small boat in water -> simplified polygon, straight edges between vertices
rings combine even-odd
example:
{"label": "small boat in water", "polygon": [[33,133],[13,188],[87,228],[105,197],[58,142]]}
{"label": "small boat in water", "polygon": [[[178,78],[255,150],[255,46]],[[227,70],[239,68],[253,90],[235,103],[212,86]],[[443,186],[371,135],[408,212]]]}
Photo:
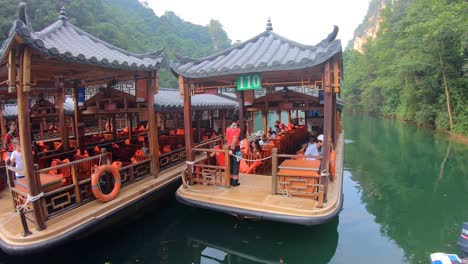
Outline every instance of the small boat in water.
{"label": "small boat in water", "polygon": [[[194,148],[189,138],[186,144],[187,168],[183,184],[176,193],[177,199],[186,204],[240,216],[307,225],[317,225],[329,221],[340,212],[343,202],[343,160],[344,134],[341,124],[341,111],[343,106],[338,97],[340,90],[340,80],[343,75],[341,41],[336,39],[338,27],[316,46],[303,45],[274,33],[270,19],[265,32],[247,41],[215,54],[201,59],[186,58],[177,54],[180,62],[171,64],[171,70],[179,79],[179,91],[184,95],[185,109],[184,122],[186,131],[192,131],[191,95],[195,93],[221,93],[226,90],[235,91],[239,101],[240,137],[248,139],[248,146],[258,139],[253,133],[252,115],[257,112],[263,115],[263,134],[267,134],[270,126],[267,122],[268,113],[275,111],[278,115],[278,136],[270,139],[270,143],[262,146],[261,152],[232,153],[238,150],[228,145],[206,148]],[[310,135],[315,135],[318,141],[315,147],[321,147],[321,153],[315,156],[300,156],[297,152]],[[195,161],[196,156],[205,153],[222,158],[215,164],[210,164],[209,160]],[[230,156],[235,155],[241,160],[240,185],[237,185],[237,174],[230,169],[237,165]],[[288,113],[288,125],[283,125],[280,118],[282,110]],[[298,118],[298,111],[305,112],[305,119]],[[248,168],[242,174],[242,164]],[[291,117],[296,112],[296,119]]]}
{"label": "small boat in water", "polygon": [[462,252],[462,258],[461,258],[456,254],[450,254],[438,252],[439,253],[433,253],[430,255],[431,263],[434,264],[464,264],[468,263],[468,222],[465,222],[462,227],[461,233],[459,238],[457,242],[457,244]]}

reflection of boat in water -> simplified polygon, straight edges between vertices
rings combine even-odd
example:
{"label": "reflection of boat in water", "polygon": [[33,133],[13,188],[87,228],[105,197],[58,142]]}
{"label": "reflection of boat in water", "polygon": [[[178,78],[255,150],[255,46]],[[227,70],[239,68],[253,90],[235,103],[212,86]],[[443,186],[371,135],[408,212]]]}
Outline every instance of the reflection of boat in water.
{"label": "reflection of boat in water", "polygon": [[337,216],[329,223],[314,227],[308,227],[269,222],[258,222],[242,221],[238,222],[214,220],[204,224],[199,222],[191,227],[187,233],[187,245],[193,248],[193,263],[284,263],[328,263],[335,253],[338,242],[338,235],[337,228],[339,220]]}
{"label": "reflection of boat in water", "polygon": [[[52,262],[73,258],[74,263],[133,263],[137,262],[152,263],[278,263],[282,260],[286,263],[329,263],[335,253],[338,243],[338,234],[337,229],[339,221],[338,217],[323,225],[310,227],[266,221],[257,222],[249,221],[242,221],[227,215],[197,209],[193,209],[180,205],[174,202],[165,204],[163,210],[152,210],[135,220],[106,229],[91,237],[76,241],[55,250],[53,254],[45,253],[25,257],[15,256],[12,263],[29,263],[33,260],[46,258]],[[218,262],[205,262],[211,258]],[[10,259],[0,259],[8,264]],[[78,252],[88,252],[83,254]]]}

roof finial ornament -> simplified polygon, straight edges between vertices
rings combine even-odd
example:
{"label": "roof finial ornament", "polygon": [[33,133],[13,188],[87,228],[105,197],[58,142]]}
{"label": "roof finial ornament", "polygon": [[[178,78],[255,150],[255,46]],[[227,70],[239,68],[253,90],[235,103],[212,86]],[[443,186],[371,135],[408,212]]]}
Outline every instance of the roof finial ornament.
{"label": "roof finial ornament", "polygon": [[68,17],[66,15],[66,11],[64,6],[63,5],[59,13],[59,17],[57,17],[61,20],[65,20],[64,21],[68,20]]}
{"label": "roof finial ornament", "polygon": [[18,7],[19,9],[19,20],[23,22],[24,24],[28,25],[29,22],[28,19],[26,7],[26,3],[23,1],[21,1]]}
{"label": "roof finial ornament", "polygon": [[270,17],[268,17],[266,31],[272,31],[273,29]]}

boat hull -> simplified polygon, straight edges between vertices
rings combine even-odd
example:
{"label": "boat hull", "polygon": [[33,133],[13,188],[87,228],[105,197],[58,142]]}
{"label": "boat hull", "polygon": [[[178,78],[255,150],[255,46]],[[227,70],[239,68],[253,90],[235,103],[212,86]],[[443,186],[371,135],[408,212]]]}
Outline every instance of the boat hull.
{"label": "boat hull", "polygon": [[0,239],[0,248],[5,252],[12,255],[26,255],[45,251],[68,242],[72,240],[81,239],[97,232],[102,229],[118,223],[122,219],[130,219],[127,217],[134,217],[136,214],[141,213],[141,209],[145,207],[153,206],[155,201],[163,200],[173,196],[173,194],[180,185],[181,181],[179,177],[162,185],[155,189],[147,192],[137,199],[124,205],[101,217],[95,218],[60,235],[39,243],[24,245],[15,245],[7,243]]}
{"label": "boat hull", "polygon": [[176,192],[176,197],[178,201],[189,206],[197,207],[221,212],[238,216],[249,217],[257,219],[266,220],[296,224],[311,226],[314,225],[319,225],[327,223],[334,219],[338,215],[342,208],[344,195],[342,193],[339,201],[339,205],[333,211],[326,215],[309,217],[280,214],[259,211],[221,205],[195,200],[189,199],[180,195]]}

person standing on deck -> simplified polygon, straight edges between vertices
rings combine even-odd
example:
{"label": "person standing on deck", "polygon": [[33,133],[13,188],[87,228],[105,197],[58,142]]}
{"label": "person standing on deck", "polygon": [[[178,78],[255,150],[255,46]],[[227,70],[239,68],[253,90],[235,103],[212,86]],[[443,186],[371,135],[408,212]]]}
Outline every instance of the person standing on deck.
{"label": "person standing on deck", "polygon": [[[6,161],[8,165],[8,161],[14,162],[15,164],[15,168],[18,170],[23,171],[24,169],[24,164],[23,157],[21,149],[20,139],[17,137],[16,137],[12,140],[14,147],[15,150],[14,150],[9,158],[10,159]],[[23,178],[24,176],[24,174],[20,172],[15,172],[15,175],[17,179],[19,178]]]}
{"label": "person standing on deck", "polygon": [[230,170],[230,180],[232,186],[236,186],[240,185],[239,180],[239,166],[240,160],[236,157],[240,155],[240,136],[241,132],[239,126],[238,128],[239,118],[237,115],[232,115],[232,124],[226,128],[226,132],[225,134],[228,147],[229,145],[230,163],[231,163]]}
{"label": "person standing on deck", "polygon": [[4,147],[7,151],[8,153],[8,157],[11,157],[12,152],[14,151],[13,140],[16,136],[16,130],[17,128],[16,123],[17,122],[14,121],[10,122],[9,132],[5,135],[4,140]]}

